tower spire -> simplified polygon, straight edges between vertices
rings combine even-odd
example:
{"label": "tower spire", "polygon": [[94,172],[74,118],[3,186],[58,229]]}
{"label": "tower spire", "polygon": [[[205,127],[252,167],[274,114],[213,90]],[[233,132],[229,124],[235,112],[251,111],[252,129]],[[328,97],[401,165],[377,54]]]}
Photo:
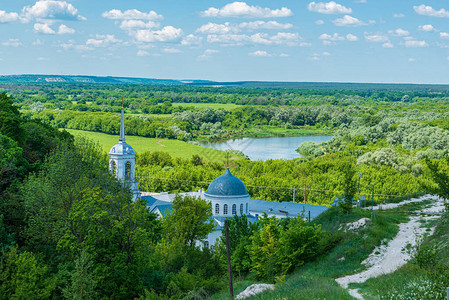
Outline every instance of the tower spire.
{"label": "tower spire", "polygon": [[119,141],[121,142],[125,142],[125,135],[124,118],[124,109],[122,105],[121,113],[121,117],[120,130],[120,134]]}

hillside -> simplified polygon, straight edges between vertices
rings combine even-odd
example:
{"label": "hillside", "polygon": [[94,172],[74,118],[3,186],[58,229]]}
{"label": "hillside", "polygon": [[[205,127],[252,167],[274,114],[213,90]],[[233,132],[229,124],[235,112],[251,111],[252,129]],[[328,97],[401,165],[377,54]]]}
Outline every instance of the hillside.
{"label": "hillside", "polygon": [[101,76],[77,75],[62,75],[40,74],[24,74],[22,75],[6,75],[0,76],[0,83],[78,83],[109,84],[133,84],[137,85],[192,86],[217,87],[267,88],[288,89],[313,90],[330,90],[353,91],[396,91],[446,93],[449,92],[449,85],[433,84],[406,84],[384,83],[362,83],[340,82],[288,82],[266,81],[246,81],[224,82],[205,80],[195,80],[187,79],[183,80],[127,77]]}

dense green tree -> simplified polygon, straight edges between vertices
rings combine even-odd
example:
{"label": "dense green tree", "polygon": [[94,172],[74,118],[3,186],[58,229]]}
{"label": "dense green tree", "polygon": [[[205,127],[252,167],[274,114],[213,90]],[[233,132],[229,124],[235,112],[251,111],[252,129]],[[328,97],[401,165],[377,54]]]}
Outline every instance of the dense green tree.
{"label": "dense green tree", "polygon": [[195,197],[177,195],[173,201],[172,210],[163,218],[163,233],[164,239],[175,240],[181,241],[184,245],[193,246],[197,243],[205,239],[215,226],[211,220],[212,212],[210,208],[210,204],[206,201]]}

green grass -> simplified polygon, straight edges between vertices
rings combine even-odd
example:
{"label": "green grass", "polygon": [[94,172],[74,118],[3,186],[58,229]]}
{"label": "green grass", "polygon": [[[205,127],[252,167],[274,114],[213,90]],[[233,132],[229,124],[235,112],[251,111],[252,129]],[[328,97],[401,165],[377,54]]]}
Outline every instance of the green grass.
{"label": "green grass", "polygon": [[[126,142],[133,147],[137,154],[147,151],[164,151],[169,153],[173,157],[178,158],[190,159],[195,154],[202,156],[207,161],[215,161],[222,162],[226,161],[226,154],[225,152],[196,145],[177,140],[164,139],[148,138],[136,136],[126,136]],[[118,142],[118,135],[111,135],[103,133],[67,129],[68,132],[75,136],[84,136],[96,142],[98,142],[106,153]],[[232,154],[231,159],[239,159],[240,157]]]}
{"label": "green grass", "polygon": [[241,106],[242,105],[232,104],[212,103],[172,103],[173,106],[178,106],[193,107],[201,109],[202,108],[206,108],[221,109],[230,110]]}
{"label": "green grass", "polygon": [[334,131],[318,129],[314,127],[310,126],[306,126],[302,128],[289,129],[273,126],[263,125],[265,126],[256,126],[249,128],[245,135],[238,136],[238,135],[233,138],[240,137],[262,137],[285,136],[312,136],[329,135],[333,135]]}
{"label": "green grass", "polygon": [[[335,278],[359,272],[365,268],[360,264],[373,250],[377,246],[381,244],[384,239],[390,240],[398,233],[398,224],[408,221],[408,216],[395,213],[383,213],[375,216],[374,223],[358,230],[358,232],[343,232],[339,229],[342,224],[356,221],[364,217],[370,218],[370,212],[362,209],[355,209],[349,214],[344,214],[337,208],[331,208],[316,219],[312,223],[321,224],[322,228],[330,233],[329,238],[336,240],[336,245],[326,254],[300,268],[286,278],[282,283],[277,283],[275,291],[267,291],[250,299],[353,299],[346,290],[342,288],[335,282]],[[247,280],[243,282],[236,282],[236,294],[254,282]],[[212,299],[230,299],[226,290],[216,294]]]}
{"label": "green grass", "polygon": [[[404,288],[411,282],[418,281],[428,278],[435,272],[435,267],[431,266],[423,269],[418,264],[414,258],[395,272],[390,274],[384,275],[374,278],[372,278],[362,284],[353,284],[352,287],[360,288],[360,292],[366,295],[365,299],[379,299],[379,296],[386,296],[387,293],[395,291],[399,293],[405,292]],[[437,222],[435,232],[432,236],[428,237],[424,240],[422,245],[425,246],[435,247],[436,251],[436,265],[448,265],[449,249],[449,222],[447,215],[436,221],[428,222],[431,223]],[[439,288],[443,293],[449,285],[449,280],[445,282],[438,280]]]}

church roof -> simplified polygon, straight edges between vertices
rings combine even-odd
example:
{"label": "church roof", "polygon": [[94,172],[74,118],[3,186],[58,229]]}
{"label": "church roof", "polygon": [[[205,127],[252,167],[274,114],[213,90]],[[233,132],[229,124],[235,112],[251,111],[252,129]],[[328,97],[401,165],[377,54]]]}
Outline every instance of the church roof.
{"label": "church roof", "polygon": [[113,146],[109,152],[109,155],[134,155],[136,154],[134,150],[130,145],[126,143],[125,138],[124,111],[123,106],[121,110],[120,130],[120,134],[119,143]]}
{"label": "church roof", "polygon": [[245,184],[238,178],[232,175],[228,168],[224,174],[218,177],[211,182],[207,190],[206,195],[215,196],[244,196],[248,195],[248,193]]}
{"label": "church roof", "polygon": [[120,141],[120,142],[113,146],[109,152],[109,155],[134,155],[136,154],[134,150],[130,145],[125,142]]}

